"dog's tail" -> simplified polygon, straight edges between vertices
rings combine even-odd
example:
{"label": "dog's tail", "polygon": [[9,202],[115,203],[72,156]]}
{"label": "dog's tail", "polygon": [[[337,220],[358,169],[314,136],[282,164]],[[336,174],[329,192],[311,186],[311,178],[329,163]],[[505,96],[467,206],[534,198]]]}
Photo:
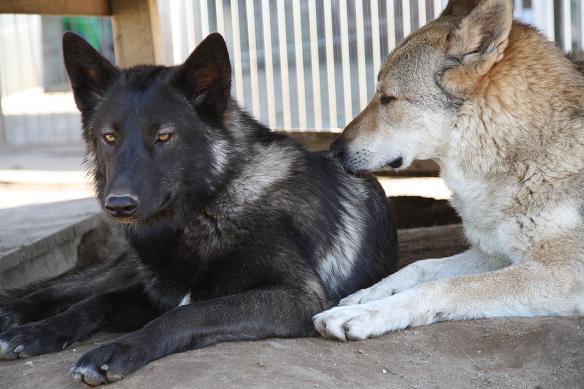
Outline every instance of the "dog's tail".
{"label": "dog's tail", "polygon": [[575,66],[577,70],[584,74],[584,51],[580,50],[575,50],[567,54],[568,59],[570,59]]}

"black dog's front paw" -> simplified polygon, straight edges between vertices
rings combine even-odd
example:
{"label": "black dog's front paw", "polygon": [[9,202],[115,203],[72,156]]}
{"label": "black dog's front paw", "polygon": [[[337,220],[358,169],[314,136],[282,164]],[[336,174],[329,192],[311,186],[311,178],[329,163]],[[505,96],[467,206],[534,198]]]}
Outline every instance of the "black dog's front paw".
{"label": "black dog's front paw", "polygon": [[17,327],[8,328],[0,334],[0,359],[7,359],[26,358],[32,356],[54,352],[63,349],[66,345],[66,340],[57,334],[56,331],[49,326],[39,323],[30,323]]}
{"label": "black dog's front paw", "polygon": [[18,320],[15,314],[5,307],[0,306],[0,333],[7,329],[18,325]]}
{"label": "black dog's front paw", "polygon": [[113,342],[99,347],[83,355],[71,370],[71,374],[76,381],[83,382],[93,386],[110,383],[118,381],[147,363],[146,355],[142,350],[135,346],[124,343]]}

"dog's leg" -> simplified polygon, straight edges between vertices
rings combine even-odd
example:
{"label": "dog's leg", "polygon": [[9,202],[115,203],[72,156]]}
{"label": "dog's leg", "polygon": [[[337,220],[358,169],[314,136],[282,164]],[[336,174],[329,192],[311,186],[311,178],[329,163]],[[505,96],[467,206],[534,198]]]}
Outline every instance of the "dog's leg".
{"label": "dog's leg", "polygon": [[314,316],[315,329],[323,335],[343,339],[363,339],[412,326],[422,325],[447,320],[457,320],[502,317],[525,317],[555,315],[570,315],[584,313],[584,285],[582,279],[584,267],[581,263],[560,262],[556,264],[545,264],[532,260],[492,272],[430,282],[424,284],[387,298],[359,305],[337,307]]}
{"label": "dog's leg", "polygon": [[93,385],[117,381],[151,361],[172,353],[205,346],[224,341],[252,340],[270,337],[296,337],[316,334],[312,327],[311,316],[324,308],[326,303],[319,298],[307,293],[288,289],[257,290],[177,307],[151,322],[141,329],[125,336],[111,343],[97,348],[83,355],[72,370],[73,377]]}
{"label": "dog's leg", "polygon": [[143,290],[143,285],[139,284],[123,290],[94,295],[72,306],[65,312],[41,321],[28,323],[18,327],[9,328],[0,334],[0,359],[11,359],[22,358],[59,351],[68,345],[86,338],[96,331],[103,329],[121,329],[133,330],[142,326],[156,317],[157,313],[145,294]]}
{"label": "dog's leg", "polygon": [[106,291],[112,291],[122,289],[135,282],[142,274],[135,260],[126,256],[122,256],[114,260],[109,261],[75,272],[37,283],[29,287],[13,291],[8,291],[6,295],[0,297],[0,332],[7,328],[16,326],[50,317],[59,313],[76,303],[96,294]]}
{"label": "dog's leg", "polygon": [[349,305],[360,304],[385,298],[401,292],[426,282],[466,275],[481,273],[500,269],[510,263],[499,257],[489,256],[477,248],[471,248],[465,252],[449,257],[434,259],[421,260],[413,263],[396,272],[371,287],[359,291],[341,300],[339,305]]}

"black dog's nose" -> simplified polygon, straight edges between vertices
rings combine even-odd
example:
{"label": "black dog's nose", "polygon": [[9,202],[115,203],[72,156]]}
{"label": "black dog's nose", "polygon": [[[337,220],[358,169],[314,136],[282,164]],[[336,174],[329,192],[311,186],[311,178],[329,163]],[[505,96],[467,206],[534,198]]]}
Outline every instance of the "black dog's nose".
{"label": "black dog's nose", "polygon": [[104,206],[107,211],[114,217],[129,217],[133,215],[136,211],[138,203],[136,199],[132,196],[128,195],[110,195],[105,199]]}
{"label": "black dog's nose", "polygon": [[337,159],[342,161],[345,159],[347,152],[345,143],[341,142],[339,138],[337,138],[331,145],[329,149],[330,152],[333,157]]}

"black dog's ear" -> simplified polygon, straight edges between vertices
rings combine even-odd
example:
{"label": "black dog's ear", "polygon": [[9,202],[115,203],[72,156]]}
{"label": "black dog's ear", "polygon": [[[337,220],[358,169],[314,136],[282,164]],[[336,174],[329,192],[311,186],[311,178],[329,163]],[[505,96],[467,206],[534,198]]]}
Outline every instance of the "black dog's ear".
{"label": "black dog's ear", "polygon": [[76,105],[81,112],[92,110],[97,101],[120,71],[98,52],[87,42],[79,36],[71,32],[66,32],[63,36],[63,49],[64,61],[74,94]]}
{"label": "black dog's ear", "polygon": [[231,68],[228,51],[223,37],[218,33],[212,33],[203,40],[177,70],[173,80],[175,86],[185,94],[193,103],[201,114],[210,116],[221,121],[229,99],[231,83]]}

